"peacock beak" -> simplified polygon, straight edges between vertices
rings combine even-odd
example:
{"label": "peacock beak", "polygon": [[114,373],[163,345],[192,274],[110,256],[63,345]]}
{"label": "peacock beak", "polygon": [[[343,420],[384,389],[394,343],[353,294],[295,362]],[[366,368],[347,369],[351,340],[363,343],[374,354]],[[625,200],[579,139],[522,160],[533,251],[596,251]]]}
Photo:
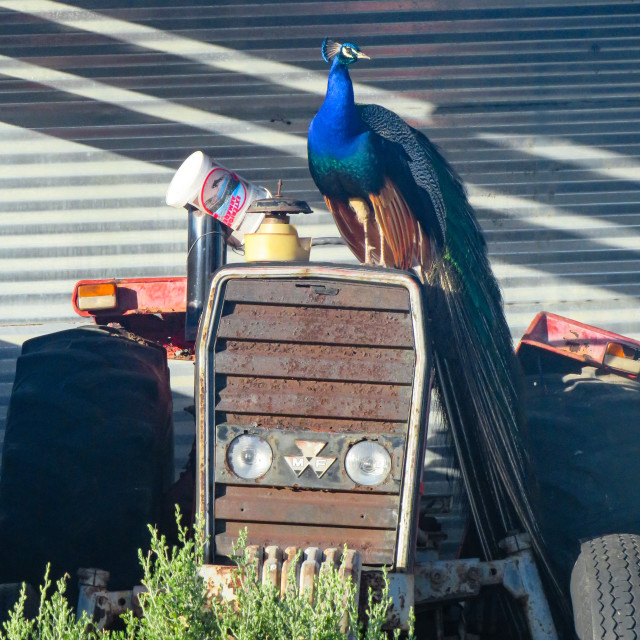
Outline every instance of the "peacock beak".
{"label": "peacock beak", "polygon": [[370,56],[367,55],[361,51],[358,51],[354,53],[356,53],[356,57],[359,59],[371,59]]}

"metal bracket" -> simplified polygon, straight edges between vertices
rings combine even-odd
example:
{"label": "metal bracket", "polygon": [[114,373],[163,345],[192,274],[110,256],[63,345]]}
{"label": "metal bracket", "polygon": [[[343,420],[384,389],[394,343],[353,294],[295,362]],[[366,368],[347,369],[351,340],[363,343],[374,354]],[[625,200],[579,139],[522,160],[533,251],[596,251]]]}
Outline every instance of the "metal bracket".
{"label": "metal bracket", "polygon": [[135,615],[140,617],[142,613],[139,604],[138,595],[147,590],[139,585],[132,590],[114,591],[108,591],[107,586],[110,572],[93,568],[78,569],[79,587],[79,596],[77,610],[77,619],[80,619],[83,613],[87,613],[95,629],[99,631],[107,629],[124,613],[128,610],[133,610]]}
{"label": "metal bracket", "polygon": [[477,596],[483,586],[502,584],[505,588],[523,607],[527,620],[532,640],[557,640],[557,634],[531,549],[530,539],[527,534],[514,534],[503,540],[500,545],[509,556],[504,559],[484,563],[478,559],[466,559],[454,561],[438,561],[415,565],[415,603],[420,604],[435,603],[450,600],[462,600]]}

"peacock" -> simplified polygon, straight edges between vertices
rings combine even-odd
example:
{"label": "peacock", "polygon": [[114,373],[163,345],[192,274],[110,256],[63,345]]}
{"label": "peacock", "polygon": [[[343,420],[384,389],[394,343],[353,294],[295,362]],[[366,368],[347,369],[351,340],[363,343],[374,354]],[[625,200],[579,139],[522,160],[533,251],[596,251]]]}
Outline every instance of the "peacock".
{"label": "peacock", "polygon": [[326,202],[347,245],[362,263],[415,271],[427,290],[431,337],[436,364],[436,393],[454,441],[482,551],[487,560],[499,556],[498,543],[511,529],[527,530],[548,574],[542,540],[530,496],[513,345],[503,309],[501,293],[488,259],[486,243],[461,181],[431,140],[384,106],[356,104],[348,67],[357,60],[369,58],[356,44],[324,40],[321,55],[331,66],[325,100],[309,126],[308,155],[310,173]]}

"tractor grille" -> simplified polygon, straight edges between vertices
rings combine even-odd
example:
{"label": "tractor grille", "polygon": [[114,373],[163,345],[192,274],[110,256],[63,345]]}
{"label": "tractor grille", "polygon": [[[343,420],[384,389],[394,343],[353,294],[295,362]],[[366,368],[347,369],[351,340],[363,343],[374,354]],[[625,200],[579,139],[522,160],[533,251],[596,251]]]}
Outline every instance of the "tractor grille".
{"label": "tractor grille", "polygon": [[[228,280],[215,341],[215,426],[229,425],[305,435],[311,440],[328,442],[328,450],[337,440],[350,441],[369,434],[382,434],[403,443],[408,427],[415,357],[409,294],[404,287],[318,279],[264,281],[250,278]],[[298,478],[291,474],[277,486],[233,481],[229,473],[226,482],[221,482],[216,471],[214,514],[216,553],[228,556],[239,529],[248,528],[249,543],[322,548],[346,545],[362,552],[366,564],[393,564],[400,502],[399,492],[403,455],[399,453],[393,474],[399,478],[395,489],[327,491],[310,469]]]}

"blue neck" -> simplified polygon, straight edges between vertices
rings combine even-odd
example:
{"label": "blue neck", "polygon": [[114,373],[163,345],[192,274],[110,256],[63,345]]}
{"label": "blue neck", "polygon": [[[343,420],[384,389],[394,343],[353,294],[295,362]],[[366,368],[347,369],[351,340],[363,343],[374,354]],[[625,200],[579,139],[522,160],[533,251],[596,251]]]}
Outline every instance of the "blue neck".
{"label": "blue neck", "polygon": [[315,119],[324,131],[331,130],[333,144],[350,140],[366,129],[355,106],[353,88],[347,67],[335,57],[330,71],[326,96],[324,101]]}

